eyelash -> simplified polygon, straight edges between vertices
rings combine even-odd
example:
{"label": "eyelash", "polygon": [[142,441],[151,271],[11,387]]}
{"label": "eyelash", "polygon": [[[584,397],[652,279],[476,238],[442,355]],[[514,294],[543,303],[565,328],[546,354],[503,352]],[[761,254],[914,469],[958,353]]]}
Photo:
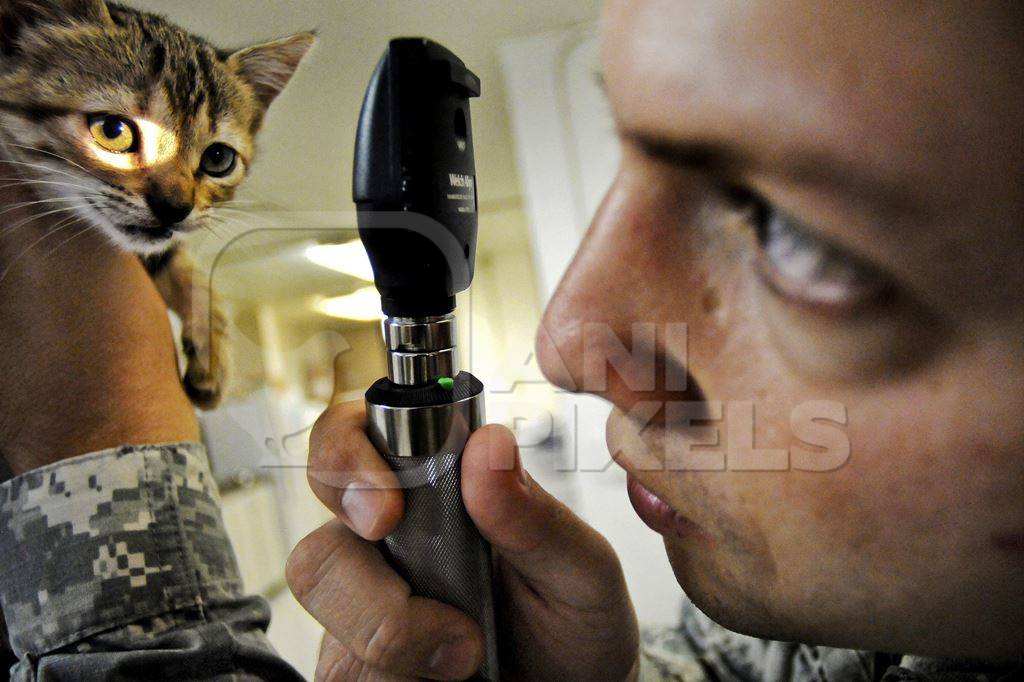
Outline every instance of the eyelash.
{"label": "eyelash", "polygon": [[748,190],[731,188],[729,192],[729,202],[748,211],[755,231],[759,248],[756,266],[761,279],[774,293],[791,302],[824,311],[844,312],[885,301],[892,290],[890,280],[875,268],[816,235],[797,220]]}

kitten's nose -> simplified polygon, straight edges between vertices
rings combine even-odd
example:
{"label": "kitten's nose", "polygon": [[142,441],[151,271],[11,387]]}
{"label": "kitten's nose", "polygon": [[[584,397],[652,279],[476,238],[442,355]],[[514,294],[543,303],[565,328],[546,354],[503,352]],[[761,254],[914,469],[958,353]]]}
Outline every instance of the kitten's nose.
{"label": "kitten's nose", "polygon": [[194,206],[190,203],[181,203],[157,194],[146,194],[146,202],[153,214],[160,223],[162,227],[170,227],[183,221],[191,212]]}

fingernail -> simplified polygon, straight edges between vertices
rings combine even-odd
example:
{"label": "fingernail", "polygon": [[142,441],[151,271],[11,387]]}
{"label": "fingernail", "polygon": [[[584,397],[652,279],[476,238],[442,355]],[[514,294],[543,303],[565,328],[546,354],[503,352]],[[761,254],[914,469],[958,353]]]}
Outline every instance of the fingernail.
{"label": "fingernail", "polygon": [[475,663],[473,645],[471,641],[464,636],[442,643],[430,658],[428,664],[431,673],[443,678],[460,679],[471,672],[470,668]]}
{"label": "fingernail", "polygon": [[342,510],[356,532],[363,536],[370,533],[380,513],[383,500],[381,491],[366,483],[357,481],[347,485],[341,493],[340,504]]}

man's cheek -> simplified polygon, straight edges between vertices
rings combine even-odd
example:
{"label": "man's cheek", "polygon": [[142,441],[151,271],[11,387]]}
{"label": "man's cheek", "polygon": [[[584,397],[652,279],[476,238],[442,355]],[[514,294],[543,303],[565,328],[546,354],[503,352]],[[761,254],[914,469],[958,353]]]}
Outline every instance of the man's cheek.
{"label": "man's cheek", "polygon": [[818,472],[826,472],[835,470],[846,464],[851,454],[851,446],[849,436],[845,428],[848,422],[846,406],[842,402],[825,400],[810,400],[795,406],[790,415],[790,428],[795,441],[789,449],[791,466],[795,469]]}

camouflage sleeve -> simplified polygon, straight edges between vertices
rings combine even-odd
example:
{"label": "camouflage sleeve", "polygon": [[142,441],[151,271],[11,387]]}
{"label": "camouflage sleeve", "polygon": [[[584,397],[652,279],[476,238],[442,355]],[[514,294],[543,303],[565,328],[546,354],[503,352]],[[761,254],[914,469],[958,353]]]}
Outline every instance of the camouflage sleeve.
{"label": "camouflage sleeve", "polygon": [[649,628],[642,631],[639,682],[705,682],[709,680],[695,652],[679,628]]}
{"label": "camouflage sleeve", "polygon": [[717,624],[689,601],[685,599],[679,626],[642,632],[641,682],[692,682],[711,680],[726,682],[774,682],[842,680],[846,682],[868,682],[874,679],[875,656],[869,652],[818,647],[803,644],[762,639],[733,632]]}
{"label": "camouflage sleeve", "polygon": [[939,659],[846,649],[761,639],[730,631],[712,621],[689,601],[685,601],[680,625],[672,628],[643,630],[639,682],[824,682],[870,682],[877,679],[883,682],[1006,682],[1024,679],[1024,662],[1012,661],[987,664],[974,660]]}
{"label": "camouflage sleeve", "polygon": [[270,611],[264,599],[243,594],[235,557],[221,520],[218,493],[209,471],[204,447],[194,443],[124,447],[70,459],[30,472],[0,484],[0,603],[8,626],[10,645],[19,660],[11,670],[11,680],[193,679],[253,679],[298,680],[302,678],[274,652],[265,636]]}
{"label": "camouflage sleeve", "polygon": [[768,640],[736,633],[717,624],[688,600],[684,600],[679,627],[643,632],[643,654],[641,670],[649,676],[641,678],[641,682],[683,682],[713,680],[724,682],[777,682],[842,680],[846,682],[868,682],[879,677],[874,674],[876,666],[890,662],[891,657],[880,658],[869,652],[821,647],[798,643]]}

